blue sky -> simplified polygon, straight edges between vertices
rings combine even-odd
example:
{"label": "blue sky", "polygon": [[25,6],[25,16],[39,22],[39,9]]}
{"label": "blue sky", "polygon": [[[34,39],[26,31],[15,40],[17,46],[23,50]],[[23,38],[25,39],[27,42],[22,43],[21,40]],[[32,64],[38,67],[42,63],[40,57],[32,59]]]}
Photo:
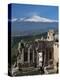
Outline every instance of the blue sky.
{"label": "blue sky", "polygon": [[58,20],[58,7],[56,6],[47,6],[37,5],[33,5],[19,4],[12,4],[12,18],[16,18],[29,17],[35,15],[36,15],[47,18],[54,20]]}

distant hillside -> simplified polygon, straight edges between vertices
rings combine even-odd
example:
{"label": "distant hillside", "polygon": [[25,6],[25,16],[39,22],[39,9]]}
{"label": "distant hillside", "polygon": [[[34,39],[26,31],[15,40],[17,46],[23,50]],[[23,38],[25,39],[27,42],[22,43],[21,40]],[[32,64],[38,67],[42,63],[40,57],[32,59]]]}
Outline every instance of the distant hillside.
{"label": "distant hillside", "polygon": [[41,38],[43,36],[45,39],[47,36],[47,32],[42,33],[37,35],[36,33],[36,35],[24,36],[15,36],[11,38],[11,44],[13,48],[15,44],[16,45],[19,41],[24,40],[24,41],[28,41],[32,40],[30,41],[37,39],[37,38]]}
{"label": "distant hillside", "polygon": [[58,28],[58,23],[56,22],[13,22],[11,26],[11,28],[12,34],[11,32],[12,36],[27,36],[31,35],[35,33],[38,35],[40,33],[46,32],[50,29],[52,29],[57,30]]}

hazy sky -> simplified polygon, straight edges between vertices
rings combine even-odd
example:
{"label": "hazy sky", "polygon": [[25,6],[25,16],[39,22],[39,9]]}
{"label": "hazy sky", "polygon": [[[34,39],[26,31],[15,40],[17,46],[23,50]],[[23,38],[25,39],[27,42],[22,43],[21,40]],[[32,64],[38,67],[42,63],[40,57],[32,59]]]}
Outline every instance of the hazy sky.
{"label": "hazy sky", "polygon": [[58,7],[54,6],[46,6],[38,5],[34,5],[20,4],[12,4],[12,18],[17,18],[28,17],[36,15],[47,18],[55,20],[58,20]]}

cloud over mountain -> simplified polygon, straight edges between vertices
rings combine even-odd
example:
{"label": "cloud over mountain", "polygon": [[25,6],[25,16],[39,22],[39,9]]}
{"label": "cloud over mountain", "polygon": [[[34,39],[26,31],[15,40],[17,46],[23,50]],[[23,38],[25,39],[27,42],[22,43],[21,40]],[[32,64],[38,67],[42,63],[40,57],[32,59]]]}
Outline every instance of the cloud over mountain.
{"label": "cloud over mountain", "polygon": [[35,15],[34,16],[21,18],[20,19],[19,21],[30,22],[57,22],[57,20],[53,20],[42,17]]}
{"label": "cloud over mountain", "polygon": [[17,18],[11,18],[13,19],[8,19],[9,22],[13,22],[17,21]]}
{"label": "cloud over mountain", "polygon": [[13,18],[10,20],[9,18],[8,21],[15,22],[15,21],[22,22],[59,22],[57,20],[53,20],[39,16],[35,15],[34,15],[30,17],[23,17],[19,19],[20,18]]}

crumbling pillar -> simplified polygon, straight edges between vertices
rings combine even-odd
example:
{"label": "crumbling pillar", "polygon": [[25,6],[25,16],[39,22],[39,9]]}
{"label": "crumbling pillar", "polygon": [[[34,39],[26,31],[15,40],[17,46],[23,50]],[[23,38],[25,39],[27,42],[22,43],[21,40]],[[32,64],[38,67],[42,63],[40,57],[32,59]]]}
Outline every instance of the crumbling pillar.
{"label": "crumbling pillar", "polygon": [[33,51],[33,64],[34,62],[34,49]]}
{"label": "crumbling pillar", "polygon": [[24,64],[24,48],[22,49],[21,60],[22,64]]}
{"label": "crumbling pillar", "polygon": [[30,48],[28,48],[28,63],[30,63]]}

